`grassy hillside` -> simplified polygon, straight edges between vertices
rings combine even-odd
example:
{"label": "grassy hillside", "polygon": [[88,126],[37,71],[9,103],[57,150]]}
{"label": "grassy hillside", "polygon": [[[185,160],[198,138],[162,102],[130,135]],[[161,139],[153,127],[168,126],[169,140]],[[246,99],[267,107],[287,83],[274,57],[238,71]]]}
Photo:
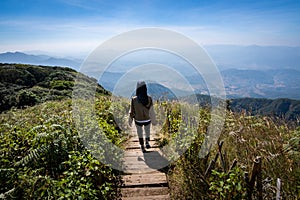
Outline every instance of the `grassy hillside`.
{"label": "grassy hillside", "polygon": [[[240,199],[259,199],[259,193],[263,194],[261,199],[275,199],[277,190],[277,179],[281,180],[280,194],[281,198],[293,200],[300,198],[300,127],[289,126],[283,121],[275,121],[268,117],[250,116],[243,114],[235,113],[228,111],[226,117],[223,129],[217,145],[211,147],[210,154],[203,158],[199,158],[199,152],[208,129],[211,118],[209,109],[205,108],[200,108],[197,115],[189,115],[190,122],[187,122],[187,116],[181,116],[183,110],[193,113],[194,109],[191,105],[180,102],[176,103],[161,104],[169,114],[165,122],[161,131],[161,138],[158,142],[161,146],[168,144],[177,137],[182,137],[176,142],[179,154],[183,146],[186,145],[194,133],[196,137],[188,148],[179,159],[171,164],[167,171],[172,199],[221,199],[225,200]],[[260,168],[254,168],[256,158],[260,159]],[[196,126],[192,126],[192,123],[195,119],[197,122]],[[257,177],[253,180],[251,177]],[[253,183],[252,189],[250,186]]]}
{"label": "grassy hillside", "polygon": [[[7,110],[13,107],[21,108],[25,106],[31,106],[50,100],[59,100],[69,98],[72,96],[72,88],[74,85],[74,81],[77,76],[84,79],[88,83],[96,83],[95,79],[84,76],[86,75],[81,74],[70,68],[58,67],[39,66],[18,64],[0,64],[0,112]],[[97,93],[106,95],[110,94],[99,85],[97,88]]]}
{"label": "grassy hillside", "polygon": [[[85,147],[82,143],[77,129],[72,114],[72,104],[71,100],[62,100],[60,101],[49,101],[24,109],[12,109],[0,115],[0,199],[116,199],[119,195],[118,187],[121,183],[118,177],[118,172],[100,162]],[[121,133],[116,128],[109,110],[109,101],[108,97],[102,97],[96,100],[97,122],[111,142],[116,145],[120,145],[124,138]],[[117,155],[115,155],[116,162],[120,162]],[[105,152],[99,152],[99,154],[105,156]]]}
{"label": "grassy hillside", "polygon": [[252,115],[269,116],[281,118],[287,120],[291,120],[295,121],[300,119],[300,101],[298,100],[284,99],[285,98],[271,100],[273,99],[263,99],[245,98],[241,98],[239,99],[234,99],[230,100],[230,109],[234,112],[241,112],[245,111],[252,114]]}
{"label": "grassy hillside", "polygon": [[[238,98],[234,99],[228,99],[227,104],[228,109],[236,113],[244,113],[249,114],[255,116],[266,116],[274,118],[278,118],[282,119],[286,121],[299,121],[300,117],[300,101],[291,99],[284,98],[276,99],[254,98]],[[197,94],[197,99],[200,106],[209,106],[211,102],[210,96]],[[195,102],[190,102],[189,97],[185,97],[180,99],[192,103],[197,103]]]}
{"label": "grassy hillside", "polygon": [[[121,183],[118,177],[118,172],[100,162],[93,155],[90,151],[86,149],[81,140],[83,136],[75,126],[71,97],[75,78],[82,80],[81,84],[91,85],[96,83],[96,80],[68,68],[12,64],[0,64],[0,98],[0,180],[0,199],[116,199],[119,195],[118,187]],[[115,122],[110,110],[110,97],[108,92],[98,85],[96,89],[95,109],[96,113],[96,122],[108,139],[114,144],[120,146],[124,138]],[[118,155],[113,158],[115,162],[120,163]],[[96,152],[105,157],[105,152]],[[85,119],[84,123],[88,123],[89,119]],[[102,137],[95,133],[95,137]]]}
{"label": "grassy hillside", "polygon": [[[89,123],[88,115],[81,116],[82,130],[90,130],[89,135],[80,132],[75,122],[74,113],[74,105],[70,98],[75,77],[79,76],[88,84],[97,81],[67,68],[34,66],[30,65],[2,64],[0,69],[1,83],[0,144],[0,199],[117,199],[121,196],[119,189],[121,182],[118,176],[119,172],[103,164],[93,156],[92,152],[86,149],[81,138],[87,136],[92,141],[103,142],[92,138],[102,137],[95,131],[95,126],[99,126],[110,142],[120,147],[126,138],[126,134],[121,131],[118,125],[126,125],[128,115],[129,101],[120,98],[113,101],[106,91],[98,85],[94,108],[93,122]],[[279,177],[281,181],[280,195],[282,199],[300,199],[300,128],[282,121],[274,121],[272,117],[264,116],[271,111],[276,115],[293,116],[288,113],[298,109],[299,102],[285,99],[276,100],[254,99],[244,99],[232,101],[227,113],[223,129],[217,145],[212,147],[209,155],[204,158],[199,158],[199,151],[207,132],[211,117],[207,96],[198,96],[202,107],[197,111],[193,104],[186,103],[181,100],[169,102],[155,102],[155,108],[160,129],[161,139],[156,142],[161,146],[168,144],[175,138],[181,138],[176,142],[178,152],[184,154],[175,162],[171,163],[165,171],[168,177],[172,199],[249,199],[249,192],[252,199],[257,199],[261,191],[263,199],[275,199],[277,190],[276,183]],[[120,163],[120,155],[113,152],[109,152],[109,159],[116,163]],[[185,152],[181,152],[181,148],[186,146],[190,140],[191,133],[195,133],[195,138]],[[261,160],[259,170],[253,170],[254,160],[259,156]],[[249,116],[247,112],[240,112],[244,109],[254,112],[249,108],[257,110],[256,116]],[[96,153],[104,158],[108,157],[107,152],[100,150]],[[254,182],[247,180],[255,173],[259,174]],[[85,99],[76,99],[81,103],[86,103]],[[241,109],[234,112],[232,106]],[[257,111],[264,108],[263,112]],[[286,116],[285,120],[291,119]],[[119,120],[117,125],[115,119]]]}

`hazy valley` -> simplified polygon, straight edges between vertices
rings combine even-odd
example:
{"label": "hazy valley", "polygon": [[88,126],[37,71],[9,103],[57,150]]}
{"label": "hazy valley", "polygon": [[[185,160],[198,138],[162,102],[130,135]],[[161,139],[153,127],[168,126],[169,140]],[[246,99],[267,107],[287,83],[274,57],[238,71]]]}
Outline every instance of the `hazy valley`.
{"label": "hazy valley", "polygon": [[[300,99],[300,72],[299,68],[300,62],[300,47],[279,47],[243,46],[216,45],[214,46],[206,46],[204,47],[215,63],[221,74],[226,92],[227,98],[239,98],[243,97],[264,98],[283,98]],[[193,67],[174,55],[170,55],[165,52],[144,51],[135,53],[119,59],[112,64],[99,80],[99,83],[108,90],[112,91],[119,79],[125,74],[127,70],[134,66],[138,66],[147,63],[159,63],[170,66],[185,77],[194,89],[196,93],[205,94],[210,94],[201,75],[197,74]],[[0,63],[18,63],[38,65],[57,66],[65,66],[70,67],[78,71],[83,60],[71,58],[58,58],[45,55],[31,55],[19,52],[12,53],[8,52],[0,54]],[[178,94],[187,95],[192,91],[185,91],[180,87],[180,83],[175,83],[164,83],[164,86],[169,88],[172,91],[179,91]],[[100,77],[93,77],[98,79]]]}

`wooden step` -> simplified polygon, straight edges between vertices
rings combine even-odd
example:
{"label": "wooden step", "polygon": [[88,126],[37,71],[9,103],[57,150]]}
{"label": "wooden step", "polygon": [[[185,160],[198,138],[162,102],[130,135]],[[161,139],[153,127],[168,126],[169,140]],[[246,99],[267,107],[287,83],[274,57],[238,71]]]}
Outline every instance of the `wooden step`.
{"label": "wooden step", "polygon": [[168,166],[169,162],[169,161],[159,154],[159,152],[153,151],[149,151],[148,153],[144,153],[140,151],[126,151],[124,157],[123,165],[125,173],[140,173],[144,172],[146,173],[150,172],[154,170],[160,170]]}
{"label": "wooden step", "polygon": [[124,175],[123,178],[124,183],[124,187],[140,186],[151,185],[166,185],[167,183],[166,176],[165,174],[160,172],[155,172],[157,173],[138,174],[128,175]]}
{"label": "wooden step", "polygon": [[[128,140],[124,146],[126,150],[125,151],[123,157],[124,174],[122,176],[123,183],[121,190],[123,200],[170,200],[169,191],[167,178],[165,173],[161,172],[160,168],[162,168],[168,165],[168,160],[163,157],[161,152],[156,143],[157,136],[151,134],[151,138],[150,142],[151,148],[145,150],[148,152],[142,152],[140,148],[139,140],[134,126],[132,129],[131,136]],[[151,133],[155,133],[156,132],[151,130]]]}
{"label": "wooden step", "polygon": [[[130,138],[127,142],[139,142],[139,141],[138,137],[134,137]],[[151,142],[155,143],[157,139],[158,140],[160,138],[151,138],[150,140],[150,144]],[[145,142],[145,139],[144,140]]]}
{"label": "wooden step", "polygon": [[[132,148],[140,149],[140,146],[139,142],[130,142],[126,147],[126,149],[134,149]],[[158,148],[160,147],[156,144],[154,143],[156,142],[151,142],[149,143],[151,147],[150,149],[153,148]]]}
{"label": "wooden step", "polygon": [[[139,141],[128,141],[125,146],[127,147],[125,148],[140,147],[140,145]],[[150,146],[157,146],[158,149],[158,146],[155,141],[151,141],[149,142]],[[145,144],[146,144],[145,140],[144,143]]]}
{"label": "wooden step", "polygon": [[123,200],[170,200],[170,199],[169,195],[155,195],[153,196],[145,196],[129,197],[125,197],[121,199]]}
{"label": "wooden step", "polygon": [[149,196],[166,195],[170,194],[169,193],[169,188],[167,187],[141,187],[137,188],[123,188],[121,189],[122,195],[122,197],[134,197]]}
{"label": "wooden step", "polygon": [[[129,157],[141,155],[145,155],[144,154],[139,147],[139,149],[129,149],[131,148],[127,149],[124,152],[124,157]],[[146,149],[147,156],[151,156],[157,153],[150,153],[152,152],[156,152],[160,154],[161,156],[162,154],[159,148],[157,148],[153,147],[153,148]]]}

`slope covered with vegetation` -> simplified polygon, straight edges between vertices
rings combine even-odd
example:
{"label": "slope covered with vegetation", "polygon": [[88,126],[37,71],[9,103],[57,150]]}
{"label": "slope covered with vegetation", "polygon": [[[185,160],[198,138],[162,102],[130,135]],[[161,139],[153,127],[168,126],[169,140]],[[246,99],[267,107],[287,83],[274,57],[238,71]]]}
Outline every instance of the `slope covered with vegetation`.
{"label": "slope covered with vegetation", "polygon": [[[79,76],[87,83],[95,83],[94,79],[89,78],[70,69],[57,67],[45,67],[28,65],[2,64],[0,69],[1,83],[0,144],[0,199],[117,199],[121,196],[118,188],[122,185],[119,176],[119,172],[102,163],[83,145],[79,131],[75,125],[74,110],[71,99],[72,92],[75,77]],[[271,118],[264,116],[264,112],[257,112],[258,116],[251,116],[246,112],[228,110],[222,132],[217,145],[211,148],[210,154],[204,158],[199,158],[199,152],[207,131],[211,119],[210,110],[206,103],[210,99],[202,96],[200,100],[202,104],[200,108],[185,102],[181,99],[175,102],[155,102],[155,108],[160,129],[161,139],[156,142],[161,146],[168,144],[176,137],[183,137],[177,143],[179,151],[181,147],[186,145],[192,132],[196,137],[188,148],[178,160],[170,164],[165,170],[168,176],[172,199],[274,199],[279,192],[282,199],[300,199],[300,130],[297,124],[288,124],[284,121],[275,121]],[[126,124],[128,115],[129,101],[122,99],[112,100],[108,92],[98,85],[94,105],[96,123],[103,131],[108,139],[117,146],[121,146],[127,136],[117,126]],[[298,103],[293,102],[286,106],[286,101],[282,99],[283,105],[262,100],[261,104],[267,106],[266,110],[290,108]],[[261,164],[259,170],[253,171],[254,161],[258,157]],[[115,155],[114,162],[120,162],[120,155]],[[252,182],[251,176],[258,173],[258,178]],[[251,101],[243,104],[249,104],[252,109],[256,107]],[[279,178],[281,185],[278,191],[277,182]],[[94,127],[84,126],[84,129],[93,129]],[[100,155],[106,157],[105,152],[101,151]],[[96,133],[88,136],[98,137]],[[235,106],[242,108],[242,103]],[[82,122],[87,124],[86,117]],[[115,119],[121,120],[116,124]],[[187,123],[188,119],[194,123]]]}
{"label": "slope covered with vegetation", "polygon": [[232,99],[230,102],[230,108],[231,108],[233,112],[240,112],[245,111],[251,113],[252,115],[271,116],[282,118],[286,120],[293,120],[295,121],[300,119],[300,102],[299,100],[295,100],[283,98],[277,99],[263,99],[245,98],[240,98],[238,99]]}
{"label": "slope covered with vegetation", "polygon": [[[68,68],[10,64],[1,64],[0,69],[1,90],[0,137],[0,199],[116,199],[120,195],[118,187],[121,183],[117,171],[101,163],[83,144],[73,116],[74,110],[71,99],[75,78],[82,79],[86,85],[97,82],[95,80]],[[114,120],[110,110],[110,97],[108,92],[98,85],[96,91],[95,107],[96,113],[95,119],[97,124],[103,131],[108,139],[114,144],[119,146],[124,138]],[[120,162],[117,154],[114,162]],[[103,151],[99,154],[105,156]]]}
{"label": "slope covered with vegetation", "polygon": [[[217,145],[211,147],[210,154],[203,158],[199,156],[200,149],[203,144],[211,119],[210,110],[206,108],[200,108],[197,115],[193,114],[195,110],[191,104],[186,104],[181,102],[177,103],[172,103],[162,104],[168,114],[161,131],[161,139],[157,142],[162,146],[170,143],[176,137],[180,136],[182,139],[177,142],[179,152],[182,147],[187,144],[191,136],[196,136],[189,147],[178,160],[170,164],[167,170],[172,199],[265,199],[275,199],[277,194],[283,199],[300,199],[300,127],[295,126],[290,126],[283,121],[274,121],[272,118],[260,116],[250,116],[245,113],[234,113],[230,111],[227,112],[224,126]],[[189,114],[190,122],[185,121],[187,116],[182,116],[183,110]],[[193,120],[197,122],[195,127],[191,126]],[[282,184],[278,187],[278,181]]]}
{"label": "slope covered with vegetation", "polygon": [[[72,116],[72,104],[71,100],[64,100],[60,101],[50,101],[31,107],[24,109],[13,109],[4,113],[0,114],[0,188],[0,198],[9,199],[116,199],[119,194],[118,187],[121,183],[118,177],[118,172],[100,162],[84,146],[81,141]],[[107,137],[116,145],[120,145],[124,137],[115,127],[112,116],[109,112],[109,102],[108,97],[102,97],[96,101],[97,117],[98,125],[104,130]]]}
{"label": "slope covered with vegetation", "polygon": [[[69,98],[72,96],[72,89],[74,85],[74,81],[76,77],[83,78],[86,82],[95,83],[97,79],[90,78],[69,68],[61,67],[55,67],[41,66],[18,64],[0,64],[0,112],[7,110],[13,107],[21,108],[25,106],[31,106],[50,100],[59,100]],[[98,84],[97,91],[98,94],[110,94],[99,85]]]}
{"label": "slope covered with vegetation", "polygon": [[[232,111],[238,113],[242,112],[253,115],[253,116],[257,115],[283,119],[287,121],[299,121],[300,117],[300,101],[286,98],[271,99],[261,98],[238,98],[234,99],[227,99],[227,107]],[[207,95],[196,94],[197,100],[200,106],[210,107],[211,101],[211,97]],[[179,99],[192,103],[190,99],[193,99],[189,96],[187,96]]]}

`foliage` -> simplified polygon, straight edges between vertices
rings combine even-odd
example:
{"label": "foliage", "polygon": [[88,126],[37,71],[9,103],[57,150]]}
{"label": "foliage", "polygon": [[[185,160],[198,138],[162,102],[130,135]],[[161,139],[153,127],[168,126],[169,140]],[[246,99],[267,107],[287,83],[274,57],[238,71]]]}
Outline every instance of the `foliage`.
{"label": "foliage", "polygon": [[[17,107],[20,108],[26,106],[31,106],[50,100],[59,100],[69,98],[71,97],[74,84],[76,78],[79,80],[84,80],[85,85],[96,84],[96,80],[79,73],[72,69],[63,67],[55,67],[39,66],[20,64],[0,64],[0,112],[6,111],[13,107]],[[97,84],[96,90],[96,94],[106,95],[110,94],[104,88]]]}
{"label": "foliage", "polygon": [[[82,135],[90,139],[89,143],[95,147],[103,145],[105,139],[120,147],[124,141],[126,135],[122,131],[127,129],[127,121],[129,106],[129,102],[121,98],[112,99],[104,89],[98,85],[96,89],[95,101],[89,102],[86,98],[86,90],[96,84],[96,80],[80,74],[69,68],[52,67],[12,64],[0,64],[0,113],[0,189],[0,198],[5,199],[114,199],[120,196],[118,188],[121,184],[117,171],[99,162],[92,150],[87,150],[83,144]],[[300,156],[300,129],[284,121],[264,116],[247,116],[249,110],[254,114],[266,115],[271,112],[276,116],[282,115],[285,120],[297,119],[299,102],[283,99],[277,101],[244,99],[231,103],[227,112],[225,123],[220,138],[224,142],[222,152],[216,147],[211,147],[211,153],[204,158],[199,158],[199,152],[211,120],[210,107],[206,97],[199,98],[203,100],[200,108],[193,104],[180,101],[164,102],[158,102],[154,105],[161,137],[157,142],[161,147],[170,144],[174,152],[163,152],[173,160],[172,153],[182,155],[177,161],[170,164],[168,174],[168,178],[172,199],[245,199],[246,186],[243,176],[246,172],[251,172],[253,160],[256,156],[261,156],[262,162],[263,192],[265,199],[274,199],[276,192],[276,181],[278,177],[282,180],[281,197],[285,199],[299,199],[300,172],[299,168]],[[71,102],[68,98],[72,96],[73,87],[78,87],[77,93],[79,103],[84,104],[92,103],[92,109],[84,112],[79,118],[80,128],[77,127],[73,115],[76,110],[71,108]],[[115,163],[120,163],[118,152],[106,152],[102,150],[95,152],[101,157],[112,159]],[[218,155],[223,159],[215,162],[211,172],[207,170],[210,162]],[[235,158],[238,162],[234,168],[228,167]],[[74,85],[75,76],[82,81]],[[240,109],[232,113],[233,107]],[[100,128],[101,135],[96,132]]]}
{"label": "foliage", "polygon": [[[197,136],[191,145],[177,161],[171,164],[168,173],[172,199],[245,199],[246,184],[243,176],[246,172],[251,173],[254,157],[261,156],[262,160],[263,195],[264,199],[274,199],[276,194],[276,181],[278,177],[282,180],[281,197],[285,199],[295,199],[299,198],[299,188],[297,183],[299,183],[299,129],[288,125],[283,121],[273,120],[272,118],[251,116],[244,114],[235,113],[228,111],[226,117],[224,127],[219,140],[224,141],[222,157],[223,163],[218,158],[211,173],[206,174],[210,161],[220,154],[217,147],[213,147],[209,155],[204,158],[200,158],[198,154],[208,127],[210,120],[210,109],[205,107],[200,109],[198,115],[195,119],[198,123],[197,129]],[[178,125],[182,123],[187,116],[183,114],[183,110],[187,107],[181,102],[176,103],[174,102],[167,107],[172,110],[166,112],[172,115],[167,118],[161,133],[164,138],[158,141],[159,145],[169,144],[175,135],[176,136],[181,129]],[[237,163],[235,168],[229,170],[230,163],[236,159]]]}
{"label": "foliage", "polygon": [[[0,114],[0,167],[0,198],[9,199],[115,199],[120,195],[118,188],[121,182],[118,176],[118,172],[101,163],[83,146],[73,121],[71,103],[70,99],[58,102],[54,101],[49,101],[36,106],[23,109],[14,109],[5,113]],[[108,112],[99,106],[99,114],[101,111],[103,117],[98,117],[99,124],[114,144],[120,145],[123,139],[115,128],[115,124],[106,120],[105,114]],[[100,104],[106,103],[102,100]]]}
{"label": "foliage", "polygon": [[246,98],[242,98],[240,99],[234,99],[230,100],[230,109],[235,112],[240,112],[245,111],[250,113],[253,115],[257,115],[273,117],[280,118],[287,120],[292,120],[294,121],[299,119],[300,115],[300,101],[298,100],[284,99],[285,98],[271,100],[273,99],[264,99]]}
{"label": "foliage", "polygon": [[[280,120],[284,119],[287,122],[299,122],[300,116],[300,101],[298,100],[283,98],[274,99],[258,98],[235,98],[233,99],[228,99],[227,102],[228,104],[227,108],[232,111],[236,113],[241,113],[245,112],[254,116],[258,115],[263,116],[267,116],[275,119],[279,118]],[[206,95],[196,94],[197,100],[200,106],[205,107],[210,107],[211,102],[212,100],[210,96]],[[183,101],[187,101],[191,103],[194,98],[188,96],[180,99]]]}
{"label": "foliage", "polygon": [[212,172],[212,176],[210,179],[210,186],[209,188],[211,197],[215,199],[226,200],[224,199],[232,200],[237,199],[235,200],[245,199],[246,197],[246,188],[243,181],[243,177],[244,175],[242,169],[236,167],[228,172],[227,173],[214,170]]}
{"label": "foliage", "polygon": [[74,82],[72,81],[58,80],[54,80],[50,82],[50,86],[52,89],[63,90],[68,90],[72,89],[73,85],[74,87]]}
{"label": "foliage", "polygon": [[39,101],[39,99],[37,95],[30,91],[25,90],[21,90],[18,94],[17,97],[17,101],[18,107],[31,106],[32,106],[38,103]]}

